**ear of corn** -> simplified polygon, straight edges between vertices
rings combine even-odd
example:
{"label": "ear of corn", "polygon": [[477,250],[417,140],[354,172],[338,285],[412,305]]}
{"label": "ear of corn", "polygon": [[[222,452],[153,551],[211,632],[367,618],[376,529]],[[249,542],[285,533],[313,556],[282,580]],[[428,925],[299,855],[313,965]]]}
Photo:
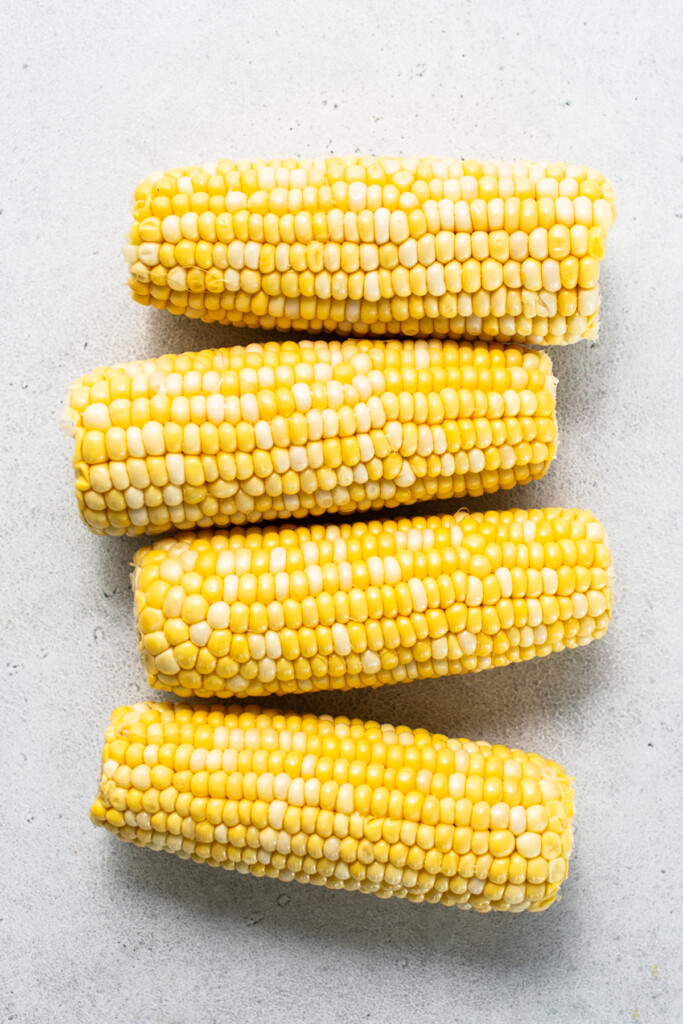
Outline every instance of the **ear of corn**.
{"label": "ear of corn", "polygon": [[606,236],[615,219],[614,195],[603,175],[580,166],[525,161],[513,164],[455,160],[354,157],[315,160],[231,161],[177,168],[150,176],[135,190],[134,221],[125,253],[130,267],[130,287],[137,302],[204,320],[255,327],[377,335],[446,336],[560,345],[596,335],[599,303],[598,277]]}
{"label": "ear of corn", "polygon": [[554,381],[549,355],[512,346],[429,341],[306,341],[259,344],[167,357],[96,370],[75,383],[70,391],[68,412],[75,437],[76,494],[83,519],[94,532],[133,535],[336,511],[346,513],[437,498],[473,496],[537,479],[546,472],[556,448]]}
{"label": "ear of corn", "polygon": [[567,873],[573,811],[572,781],[557,763],[500,745],[452,739],[399,726],[241,706],[217,707],[145,703],[116,709],[106,731],[100,786],[91,810],[92,820],[128,842],[239,872],[363,892],[488,911],[540,911],[552,904]]}
{"label": "ear of corn", "polygon": [[603,527],[590,513],[570,508],[449,515],[292,528],[242,529],[164,539],[135,553],[134,587],[139,644],[150,685],[182,695],[207,697],[246,696],[374,686],[481,670],[583,645],[605,634],[612,604],[610,557]]}

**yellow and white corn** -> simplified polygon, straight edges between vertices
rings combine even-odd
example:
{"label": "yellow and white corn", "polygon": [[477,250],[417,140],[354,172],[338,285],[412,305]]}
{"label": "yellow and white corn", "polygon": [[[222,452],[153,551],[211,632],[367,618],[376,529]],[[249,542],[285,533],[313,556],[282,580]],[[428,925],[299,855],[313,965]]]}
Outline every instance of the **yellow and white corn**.
{"label": "yellow and white corn", "polygon": [[599,301],[598,278],[606,237],[616,217],[614,194],[604,175],[581,166],[561,163],[504,163],[425,158],[333,157],[319,160],[229,161],[177,168],[149,176],[135,190],[134,221],[125,253],[130,269],[129,285],[137,302],[207,321],[283,330],[333,331],[342,334],[464,337],[561,345],[597,335]]}
{"label": "yellow and white corn", "polygon": [[451,739],[419,729],[255,707],[143,703],[117,708],[106,731],[99,789],[91,810],[91,819],[125,841],[238,872],[422,902],[438,903],[479,911],[542,911],[557,898],[571,850],[571,824],[574,811],[572,781],[561,766],[539,755],[488,743]]}
{"label": "yellow and white corn", "polygon": [[603,527],[589,511],[554,509],[435,516],[290,528],[244,529],[163,539],[135,553],[133,581],[139,645],[150,686],[186,696],[241,697],[382,685],[483,670],[587,644],[605,633],[612,603],[610,556]]}
{"label": "yellow and white corn", "polygon": [[347,513],[438,498],[475,496],[543,477],[556,451],[555,382],[547,353],[507,346],[441,341],[371,340],[272,342],[163,357],[94,371],[73,384],[68,412],[75,440],[76,495],[84,522],[97,533],[134,535],[337,511]]}

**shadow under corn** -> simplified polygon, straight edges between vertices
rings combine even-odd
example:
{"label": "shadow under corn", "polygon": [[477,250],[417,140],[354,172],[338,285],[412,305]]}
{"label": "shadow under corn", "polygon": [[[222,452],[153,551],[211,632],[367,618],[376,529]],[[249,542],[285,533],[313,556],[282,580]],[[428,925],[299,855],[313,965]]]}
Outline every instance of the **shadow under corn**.
{"label": "shadow under corn", "polygon": [[199,351],[212,348],[220,348],[272,341],[281,341],[313,336],[294,332],[280,332],[206,322],[151,307],[140,307],[140,315],[145,318],[147,343],[147,358],[153,358],[168,353],[178,354],[188,351]]}
{"label": "shadow under corn", "polygon": [[200,929],[212,953],[213,969],[219,969],[221,956],[229,957],[229,949],[240,945],[241,936],[255,936],[271,951],[284,946],[291,960],[303,951],[307,959],[323,963],[336,956],[365,960],[392,960],[400,966],[428,965],[453,981],[466,964],[495,963],[497,970],[510,975],[532,959],[540,973],[552,973],[554,963],[567,957],[573,937],[570,879],[563,888],[568,899],[539,914],[483,914],[427,904],[415,905],[399,899],[381,900],[357,893],[335,892],[319,887],[265,878],[258,879],[200,865],[161,853],[155,855],[109,838],[111,847],[105,859],[103,886],[119,901],[131,905],[130,914],[139,914],[138,902],[144,902],[147,927],[163,944],[173,940],[166,927],[157,933],[155,929],[173,919],[175,939],[181,944],[183,931]]}

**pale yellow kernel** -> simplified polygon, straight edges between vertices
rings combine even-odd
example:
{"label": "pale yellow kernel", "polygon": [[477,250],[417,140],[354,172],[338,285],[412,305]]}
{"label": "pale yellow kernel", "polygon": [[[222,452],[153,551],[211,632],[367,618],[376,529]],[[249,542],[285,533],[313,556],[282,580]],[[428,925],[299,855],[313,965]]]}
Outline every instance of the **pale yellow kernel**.
{"label": "pale yellow kernel", "polygon": [[541,836],[531,832],[525,832],[516,837],[516,848],[520,855],[527,859],[538,857],[541,853]]}

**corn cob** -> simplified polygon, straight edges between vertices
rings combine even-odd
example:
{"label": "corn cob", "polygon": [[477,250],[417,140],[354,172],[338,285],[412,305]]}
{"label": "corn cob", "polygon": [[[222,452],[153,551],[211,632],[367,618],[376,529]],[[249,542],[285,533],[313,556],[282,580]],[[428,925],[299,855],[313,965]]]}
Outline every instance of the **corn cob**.
{"label": "corn cob", "polygon": [[586,644],[606,632],[612,600],[609,554],[602,525],[588,511],[548,509],[449,515],[337,525],[205,533],[161,540],[135,553],[133,578],[139,647],[151,687],[202,697],[254,696],[381,685],[482,670]]}
{"label": "corn cob", "polygon": [[149,176],[135,191],[134,222],[124,251],[130,267],[129,287],[138,302],[212,322],[285,330],[331,331],[359,335],[447,336],[558,345],[596,336],[598,321],[598,274],[607,234],[616,216],[613,190],[603,175],[580,166],[525,161],[517,163],[353,157],[342,159],[222,162],[174,169]]}
{"label": "corn cob", "polygon": [[211,707],[149,702],[117,708],[106,731],[100,786],[91,810],[92,820],[124,840],[230,870],[341,889],[489,911],[541,911],[557,898],[571,849],[572,781],[559,765],[536,754],[391,725],[234,705]]}
{"label": "corn cob", "polygon": [[258,344],[157,359],[97,370],[75,382],[68,401],[75,442],[76,493],[83,519],[94,532],[133,535],[285,517],[390,507],[436,497],[479,495],[540,478],[555,454],[555,383],[548,354],[507,346],[431,341],[308,341]]}

